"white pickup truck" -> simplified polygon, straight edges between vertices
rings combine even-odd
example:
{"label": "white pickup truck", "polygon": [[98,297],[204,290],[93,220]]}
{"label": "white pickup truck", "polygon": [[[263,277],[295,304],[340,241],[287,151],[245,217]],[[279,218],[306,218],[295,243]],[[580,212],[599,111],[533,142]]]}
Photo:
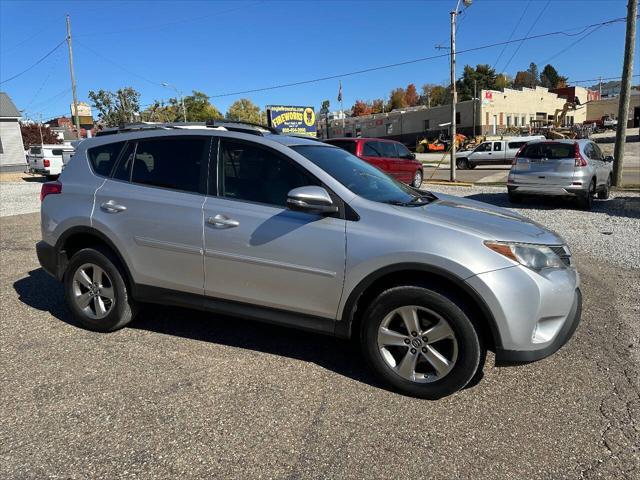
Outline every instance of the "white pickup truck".
{"label": "white pickup truck", "polygon": [[28,169],[30,173],[44,174],[47,178],[56,178],[62,171],[64,162],[63,157],[64,155],[74,151],[73,147],[62,145],[46,144],[44,145],[34,145],[30,147],[27,157]]}
{"label": "white pickup truck", "polygon": [[488,140],[477,146],[474,150],[456,152],[456,167],[459,169],[472,169],[479,165],[506,165],[511,164],[519,149],[528,142],[534,140],[542,140],[546,138],[541,135],[536,136],[515,137],[499,140]]}

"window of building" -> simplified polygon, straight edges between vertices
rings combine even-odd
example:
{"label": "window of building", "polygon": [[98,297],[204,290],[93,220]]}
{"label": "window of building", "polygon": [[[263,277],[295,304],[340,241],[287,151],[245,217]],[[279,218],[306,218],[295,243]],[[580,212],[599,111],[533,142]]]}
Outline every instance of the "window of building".
{"label": "window of building", "polygon": [[204,179],[201,173],[203,164],[207,162],[209,140],[205,138],[173,138],[171,139],[151,139],[138,142],[134,153],[127,151],[123,157],[115,176],[116,178],[125,179],[128,172],[133,183],[190,192],[204,192]]}
{"label": "window of building", "polygon": [[423,121],[423,129],[424,131],[428,131],[430,128],[430,121],[431,120],[427,119]]}
{"label": "window of building", "polygon": [[518,116],[514,116],[514,126],[518,126],[519,124],[519,118]]}
{"label": "window of building", "polygon": [[3,154],[4,152],[3,146],[1,138],[0,139],[0,154]]}
{"label": "window of building", "polygon": [[386,125],[386,135],[391,135],[393,132],[393,124],[391,123],[387,124]]}
{"label": "window of building", "polygon": [[220,158],[222,171],[221,175],[220,195],[229,198],[284,207],[290,190],[307,185],[320,185],[316,179],[285,157],[271,150],[250,143],[222,140]]}
{"label": "window of building", "polygon": [[506,118],[506,123],[507,127],[510,127],[511,125],[511,115],[507,115]]}
{"label": "window of building", "polygon": [[[109,176],[119,154],[123,147],[125,142],[117,142],[103,145],[89,149],[87,153],[91,165],[96,174],[102,176]],[[60,155],[62,155],[62,150],[60,150]]]}
{"label": "window of building", "polygon": [[458,126],[461,122],[461,114],[458,110],[456,113],[456,124],[458,124]]}
{"label": "window of building", "polygon": [[526,126],[526,116],[524,115],[522,115],[521,120],[521,124],[522,126]]}

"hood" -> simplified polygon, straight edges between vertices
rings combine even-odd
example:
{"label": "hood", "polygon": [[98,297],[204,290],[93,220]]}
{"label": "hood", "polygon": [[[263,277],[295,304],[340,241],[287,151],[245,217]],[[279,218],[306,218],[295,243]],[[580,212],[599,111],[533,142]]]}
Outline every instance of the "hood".
{"label": "hood", "polygon": [[421,207],[412,207],[417,215],[427,216],[429,220],[458,229],[466,231],[472,231],[487,240],[511,241],[516,242],[543,244],[565,244],[564,240],[559,235],[543,226],[521,215],[506,209],[494,206],[481,202],[443,194],[437,194],[438,200]]}

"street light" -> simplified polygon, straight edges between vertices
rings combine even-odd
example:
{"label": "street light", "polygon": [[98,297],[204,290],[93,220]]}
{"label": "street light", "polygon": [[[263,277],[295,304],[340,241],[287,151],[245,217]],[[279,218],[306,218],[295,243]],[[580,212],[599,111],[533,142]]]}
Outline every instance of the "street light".
{"label": "street light", "polygon": [[185,108],[184,99],[182,94],[183,93],[178,90],[176,86],[165,82],[164,82],[160,84],[164,87],[173,89],[180,98],[183,114],[183,118],[184,122],[187,122],[186,110]]}
{"label": "street light", "polygon": [[[452,141],[450,151],[450,182],[456,182],[456,167],[455,163],[456,145],[456,109],[457,97],[455,71],[455,49],[456,21],[457,17],[460,12],[460,6],[461,0],[457,0],[456,9],[450,12],[451,20],[451,36],[450,59],[450,70],[452,90],[451,119],[451,133]],[[467,8],[472,4],[472,0],[463,0],[464,7]]]}

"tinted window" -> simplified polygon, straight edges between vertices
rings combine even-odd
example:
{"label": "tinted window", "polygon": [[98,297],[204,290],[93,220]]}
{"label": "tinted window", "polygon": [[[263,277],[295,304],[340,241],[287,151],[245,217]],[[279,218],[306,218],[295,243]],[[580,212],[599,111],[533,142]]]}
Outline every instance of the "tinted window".
{"label": "tinted window", "polygon": [[408,186],[397,181],[370,164],[342,150],[329,147],[305,145],[291,147],[296,151],[310,160],[354,193],[369,200],[381,202],[407,202],[415,198],[415,191]]}
{"label": "tinted window", "polygon": [[131,166],[133,162],[134,154],[136,145],[134,141],[127,144],[127,145],[124,151],[113,175],[113,178],[126,181],[130,181],[131,171]]}
{"label": "tinted window", "polygon": [[517,142],[509,142],[508,145],[508,149],[518,149],[528,142],[523,141],[519,141]]}
{"label": "tinted window", "polygon": [[356,142],[354,141],[342,141],[339,140],[335,141],[327,142],[345,150],[353,154],[357,153],[356,152]]}
{"label": "tinted window", "polygon": [[63,154],[63,150],[61,149],[53,149],[52,151],[52,155],[55,156],[62,156]]}
{"label": "tinted window", "polygon": [[131,181],[135,183],[184,191],[191,192],[201,191],[201,164],[206,161],[208,153],[208,139],[178,138],[171,139],[156,139],[139,141],[133,159],[131,173]]}
{"label": "tinted window", "polygon": [[125,142],[119,142],[115,143],[112,143],[99,146],[88,150],[87,155],[95,173],[102,176],[109,176],[110,173]]}
{"label": "tinted window", "polygon": [[395,145],[397,149],[398,156],[401,158],[409,158],[411,157],[411,153],[406,146],[405,146],[401,144],[395,144]]}
{"label": "tinted window", "polygon": [[30,153],[34,155],[40,155],[42,152],[42,148],[40,147],[31,147],[30,149]]}
{"label": "tinted window", "polygon": [[[285,207],[288,194],[294,188],[311,185],[317,185],[321,183],[290,160],[274,151],[249,143],[229,141],[223,140],[221,144],[221,169],[222,169],[220,190],[221,196],[255,202]],[[324,147],[354,158],[351,154],[343,150],[330,147]]]}
{"label": "tinted window", "polygon": [[367,142],[364,144],[363,151],[363,155],[365,156],[378,157],[382,156],[381,150],[379,142]]}
{"label": "tinted window", "polygon": [[493,150],[496,151],[501,151],[502,149],[502,143],[500,142],[494,142],[493,145]]}
{"label": "tinted window", "polygon": [[473,151],[480,152],[491,151],[491,142],[486,142],[481,144]]}
{"label": "tinted window", "polygon": [[592,146],[594,151],[595,157],[590,157],[598,160],[602,160],[604,157],[604,156],[600,148],[597,144],[593,143]]}
{"label": "tinted window", "polygon": [[397,156],[396,147],[395,149],[395,144],[390,142],[380,142],[379,144],[382,152],[382,156],[385,157],[392,158],[396,158]]}
{"label": "tinted window", "polygon": [[555,159],[574,158],[574,145],[572,144],[543,142],[545,143],[541,143],[527,144],[524,148],[520,156],[523,157],[533,159]]}

